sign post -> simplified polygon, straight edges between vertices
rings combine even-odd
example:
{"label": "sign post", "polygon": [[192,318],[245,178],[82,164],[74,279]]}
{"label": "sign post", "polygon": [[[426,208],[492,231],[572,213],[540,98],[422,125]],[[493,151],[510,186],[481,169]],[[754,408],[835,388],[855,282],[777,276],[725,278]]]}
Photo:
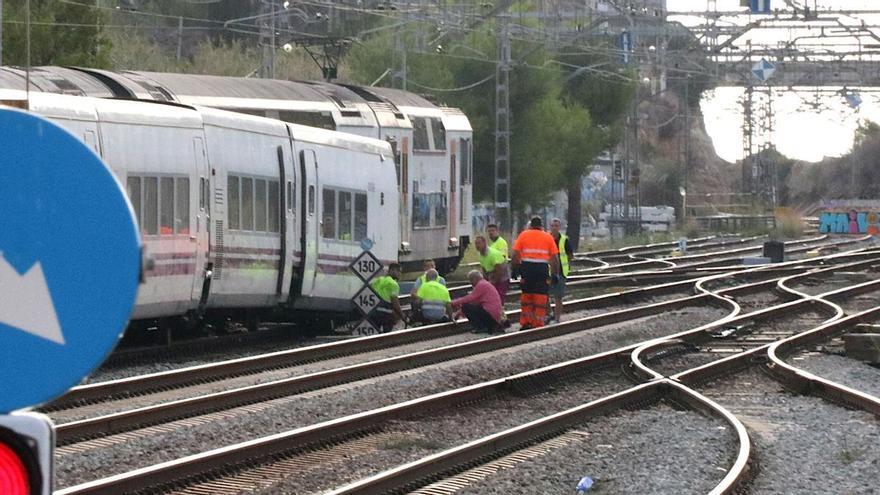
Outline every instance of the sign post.
{"label": "sign post", "polygon": [[372,335],[380,332],[369,319],[370,315],[380,303],[381,299],[369,285],[370,280],[382,271],[381,261],[369,251],[373,245],[372,239],[362,239],[361,244],[363,251],[351,264],[350,268],[360,279],[364,285],[355,295],[352,300],[363,316],[362,320],[352,328],[352,335]]}
{"label": "sign post", "polygon": [[22,474],[4,493],[50,494],[53,490],[51,461],[54,444],[54,427],[47,418],[31,413],[4,413],[50,401],[77,384],[103,361],[124,331],[136,299],[141,265],[141,244],[132,207],[116,177],[94,152],[65,129],[32,114],[9,108],[0,109],[0,230],[0,447],[12,464],[0,463],[0,486],[11,464]]}

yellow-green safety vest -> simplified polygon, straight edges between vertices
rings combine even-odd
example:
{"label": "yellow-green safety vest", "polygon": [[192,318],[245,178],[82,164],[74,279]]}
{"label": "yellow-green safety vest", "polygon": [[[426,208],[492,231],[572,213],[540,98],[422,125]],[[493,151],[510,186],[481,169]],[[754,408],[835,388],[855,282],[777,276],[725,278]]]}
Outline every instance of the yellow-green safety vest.
{"label": "yellow-green safety vest", "polygon": [[560,233],[560,237],[558,243],[559,255],[562,275],[567,277],[569,273],[569,259],[567,253],[564,248],[566,242],[568,238],[565,234]]}

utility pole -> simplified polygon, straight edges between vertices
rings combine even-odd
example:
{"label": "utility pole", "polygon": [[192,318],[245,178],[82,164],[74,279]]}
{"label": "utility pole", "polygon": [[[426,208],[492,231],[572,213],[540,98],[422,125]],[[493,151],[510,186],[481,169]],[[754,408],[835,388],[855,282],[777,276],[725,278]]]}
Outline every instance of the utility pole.
{"label": "utility pole", "polygon": [[691,143],[690,112],[690,104],[689,100],[691,76],[687,75],[685,79],[685,100],[684,105],[685,113],[684,120],[685,124],[684,135],[685,140],[684,153],[683,189],[682,200],[682,208],[681,217],[684,222],[687,216],[687,202],[690,167]]}
{"label": "utility pole", "polygon": [[275,46],[276,42],[275,35],[275,6],[276,0],[260,0],[261,4],[260,35],[260,42],[262,50],[262,56],[259,74],[260,78],[275,78]]}
{"label": "utility pole", "polygon": [[507,14],[501,14],[497,18],[499,32],[498,41],[498,62],[496,66],[495,123],[495,166],[494,203],[496,220],[501,222],[513,232],[512,213],[510,193],[510,112],[509,89],[509,75],[511,68],[511,51],[509,25],[509,18]]}
{"label": "utility pole", "polygon": [[177,49],[176,56],[176,60],[180,61],[182,54],[182,50],[183,28],[183,17],[179,15],[178,30]]}
{"label": "utility pole", "polygon": [[394,59],[394,68],[392,72],[392,88],[406,90],[407,86],[407,50],[405,45],[404,32],[405,27],[398,27],[395,32],[393,61]]}

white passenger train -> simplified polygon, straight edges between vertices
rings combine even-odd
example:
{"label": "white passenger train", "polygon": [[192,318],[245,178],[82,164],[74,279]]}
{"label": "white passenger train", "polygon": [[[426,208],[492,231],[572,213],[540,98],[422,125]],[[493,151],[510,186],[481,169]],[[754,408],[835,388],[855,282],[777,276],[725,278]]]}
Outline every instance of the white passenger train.
{"label": "white passenger train", "polygon": [[[135,99],[172,102],[223,109],[384,140],[391,144],[397,169],[398,211],[400,240],[395,258],[408,270],[420,270],[423,259],[435,259],[442,273],[454,269],[471,239],[472,179],[472,129],[466,116],[457,109],[439,106],[411,93],[390,89],[336,84],[165,73],[123,71],[117,72],[83,68],[39,67],[31,70],[31,88],[39,91],[85,96]],[[23,89],[24,72],[16,68],[1,68],[0,73],[0,88]]]}
{"label": "white passenger train", "polygon": [[[396,175],[391,145],[384,141],[220,110],[175,104],[30,93],[30,110],[66,128],[104,159],[128,193],[143,236],[147,265],[132,319],[150,321],[194,320],[193,315],[259,314],[273,312],[289,318],[313,311],[349,312],[350,300],[362,284],[347,267],[362,252],[359,242],[366,237],[374,241],[373,253],[386,265],[397,260],[399,236],[395,218],[399,210]],[[0,100],[18,100],[24,97],[21,91],[0,90]]]}

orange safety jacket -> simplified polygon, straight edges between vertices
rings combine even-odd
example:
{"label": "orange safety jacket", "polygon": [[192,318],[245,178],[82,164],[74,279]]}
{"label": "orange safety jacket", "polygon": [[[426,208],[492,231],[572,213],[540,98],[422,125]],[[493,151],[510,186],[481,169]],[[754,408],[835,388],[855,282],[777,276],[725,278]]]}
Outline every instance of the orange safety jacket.
{"label": "orange safety jacket", "polygon": [[548,263],[551,257],[559,254],[559,250],[555,241],[551,235],[543,230],[533,229],[527,229],[520,234],[516,240],[512,250],[520,253],[520,260],[523,262],[535,262]]}

